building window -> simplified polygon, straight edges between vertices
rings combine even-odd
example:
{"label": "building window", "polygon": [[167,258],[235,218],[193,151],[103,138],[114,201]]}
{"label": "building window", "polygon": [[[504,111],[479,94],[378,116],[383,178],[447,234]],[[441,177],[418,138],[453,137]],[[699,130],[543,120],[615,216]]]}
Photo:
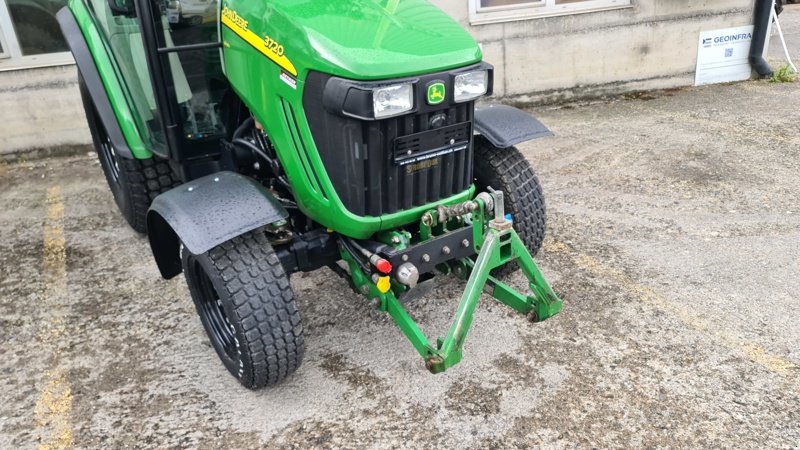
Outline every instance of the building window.
{"label": "building window", "polygon": [[56,13],[67,4],[67,0],[0,0],[0,70],[4,70],[52,65],[71,64],[73,61],[56,19]]}
{"label": "building window", "polygon": [[603,10],[631,7],[631,0],[470,0],[470,22],[474,24],[504,22],[562,15],[584,13]]}

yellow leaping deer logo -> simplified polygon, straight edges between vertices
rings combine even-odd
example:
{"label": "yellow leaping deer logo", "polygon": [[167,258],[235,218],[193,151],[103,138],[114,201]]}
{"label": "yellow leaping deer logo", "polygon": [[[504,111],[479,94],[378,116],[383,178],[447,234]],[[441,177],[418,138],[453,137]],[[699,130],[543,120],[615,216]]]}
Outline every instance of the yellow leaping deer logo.
{"label": "yellow leaping deer logo", "polygon": [[428,86],[427,95],[427,100],[430,105],[434,105],[442,103],[445,99],[445,87],[444,83],[438,82]]}

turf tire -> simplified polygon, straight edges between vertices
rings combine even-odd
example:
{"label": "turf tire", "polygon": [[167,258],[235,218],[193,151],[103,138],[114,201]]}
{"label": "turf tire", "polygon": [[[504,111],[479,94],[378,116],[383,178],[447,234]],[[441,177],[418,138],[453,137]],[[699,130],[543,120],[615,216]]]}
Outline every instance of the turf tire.
{"label": "turf tire", "polygon": [[[541,248],[545,235],[546,225],[546,209],[542,187],[529,162],[516,147],[501,149],[494,146],[485,138],[478,136],[475,141],[475,152],[474,175],[478,192],[483,192],[489,186],[504,193],[504,202],[505,212],[512,214],[515,230],[533,257]],[[516,262],[492,271],[493,275],[503,277],[515,271],[518,267]]]}
{"label": "turf tire", "polygon": [[182,252],[182,264],[189,289],[203,325],[214,348],[228,371],[249,389],[257,389],[278,383],[294,372],[301,364],[304,353],[303,325],[287,275],[263,232],[256,230],[230,240],[201,255],[194,255],[184,248]]}
{"label": "turf tire", "polygon": [[88,123],[96,152],[107,181],[116,203],[123,216],[133,229],[140,233],[147,233],[146,216],[153,199],[162,193],[180,184],[180,179],[171,168],[167,160],[155,156],[144,160],[126,158],[116,153],[82,79],[80,79],[80,86]]}

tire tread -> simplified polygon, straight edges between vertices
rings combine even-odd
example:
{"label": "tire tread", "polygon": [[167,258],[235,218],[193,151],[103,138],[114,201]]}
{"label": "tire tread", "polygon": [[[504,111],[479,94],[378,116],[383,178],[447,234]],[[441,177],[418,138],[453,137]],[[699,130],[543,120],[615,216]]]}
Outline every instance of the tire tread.
{"label": "tire tread", "polygon": [[[496,148],[484,138],[478,137],[475,142],[475,175],[479,189],[484,189],[489,186],[504,192],[505,212],[513,214],[514,228],[532,256],[536,256],[541,247],[545,237],[547,217],[543,191],[539,180],[528,161],[516,147],[501,149]],[[517,264],[510,264],[492,273],[498,276],[505,276],[517,269]]]}
{"label": "tire tread", "polygon": [[207,254],[219,277],[223,279],[226,292],[231,301],[235,321],[241,324],[242,333],[236,333],[246,341],[241,343],[247,350],[241,353],[245,369],[237,375],[243,385],[251,389],[257,389],[278,383],[296,370],[301,364],[305,350],[302,321],[288,278],[280,262],[263,232],[256,230],[237,237],[211,250]]}

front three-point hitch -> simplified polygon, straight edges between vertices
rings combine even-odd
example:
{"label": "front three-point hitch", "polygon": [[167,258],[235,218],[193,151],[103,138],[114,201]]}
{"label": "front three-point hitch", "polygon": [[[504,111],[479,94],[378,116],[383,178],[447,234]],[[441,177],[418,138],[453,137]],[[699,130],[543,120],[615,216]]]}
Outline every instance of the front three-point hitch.
{"label": "front three-point hitch", "polygon": [[[474,200],[426,212],[421,218],[419,234],[414,238],[406,231],[385,232],[378,238],[385,244],[373,251],[349,239],[342,239],[341,254],[348,267],[355,289],[371,300],[375,306],[388,313],[424,359],[427,369],[433,373],[440,373],[460,362],[463,348],[480,295],[484,292],[535,321],[541,321],[561,312],[562,302],[553,291],[536,265],[531,255],[513,228],[512,218],[505,215],[503,193],[490,189],[490,193],[480,193]],[[446,274],[453,274],[468,281],[453,322],[445,338],[438,338],[434,347],[407,312],[399,299],[413,291],[421,277],[434,270]],[[505,266],[515,260],[529,281],[530,295],[524,295],[491,275],[492,270]]]}

